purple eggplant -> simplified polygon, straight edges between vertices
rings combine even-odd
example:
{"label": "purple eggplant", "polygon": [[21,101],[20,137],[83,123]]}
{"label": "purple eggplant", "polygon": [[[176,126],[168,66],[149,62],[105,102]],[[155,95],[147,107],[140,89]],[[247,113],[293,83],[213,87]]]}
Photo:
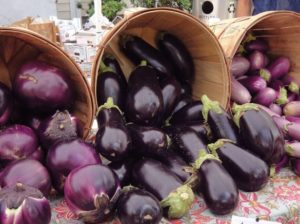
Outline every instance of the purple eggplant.
{"label": "purple eggplant", "polygon": [[217,155],[221,160],[224,167],[232,177],[236,183],[239,189],[249,192],[254,192],[259,190],[263,188],[267,184],[268,180],[269,170],[268,165],[264,161],[242,148],[236,145],[229,140],[218,140],[217,142],[208,145],[208,147],[212,153]]}
{"label": "purple eggplant", "polygon": [[134,145],[134,149],[136,153],[145,156],[155,157],[160,155],[166,152],[168,148],[168,137],[163,131],[158,128],[146,126],[141,126],[131,123],[133,124],[128,124],[127,126],[130,132],[132,140],[132,144]]}
{"label": "purple eggplant", "polygon": [[211,212],[217,215],[223,215],[228,214],[234,210],[238,203],[238,191],[237,187],[235,183],[230,175],[222,165],[222,164],[214,155],[208,154],[204,151],[201,151],[199,157],[194,164],[194,168],[197,169],[197,176],[200,181],[197,190],[202,195],[207,206]]}
{"label": "purple eggplant", "polygon": [[285,87],[281,87],[279,91],[277,91],[277,98],[275,102],[277,102],[275,103],[281,106],[284,105],[288,103],[288,99],[287,90],[286,91]]}
{"label": "purple eggplant", "polygon": [[133,167],[134,159],[132,158],[128,157],[122,161],[117,161],[109,163],[108,166],[111,169],[117,174],[119,180],[122,187],[129,185],[131,181],[132,165]]}
{"label": "purple eggplant", "polygon": [[296,94],[292,92],[288,92],[287,97],[287,103],[294,101],[296,101],[297,95]]}
{"label": "purple eggplant", "polygon": [[1,81],[0,83],[0,124],[1,126],[7,124],[11,117],[13,108],[13,98],[11,90],[4,84]]}
{"label": "purple eggplant", "polygon": [[282,110],[281,106],[277,105],[279,104],[274,104],[274,103],[270,105],[269,108],[270,110],[277,114],[281,116],[282,114]]}
{"label": "purple eggplant", "polygon": [[287,116],[300,116],[300,101],[293,101],[288,103],[284,106],[283,111],[284,115]]}
{"label": "purple eggplant", "polygon": [[252,40],[246,43],[244,47],[247,52],[251,52],[257,50],[263,52],[269,51],[268,50],[269,48],[267,42],[262,39],[254,39],[256,40]]}
{"label": "purple eggplant", "polygon": [[117,215],[122,224],[158,224],[162,218],[162,209],[157,198],[153,195],[145,190],[139,189],[131,189],[121,194],[120,198],[118,199],[117,206]]}
{"label": "purple eggplant", "polygon": [[190,84],[186,83],[181,83],[181,94],[185,94],[191,96],[192,94],[192,88]]}
{"label": "purple eggplant", "polygon": [[189,211],[190,207],[194,200],[194,195],[192,189],[187,185],[183,185],[183,182],[172,172],[164,165],[160,162],[152,159],[143,159],[134,164],[132,175],[134,183],[138,186],[148,191],[157,197],[161,205],[166,211],[168,218],[180,218],[186,214]]}
{"label": "purple eggplant", "polygon": [[292,159],[291,162],[291,166],[293,171],[296,175],[300,176],[300,159]]}
{"label": "purple eggplant", "polygon": [[188,127],[195,131],[201,138],[206,139],[211,139],[211,131],[208,125],[200,121],[195,121],[193,122],[189,122],[185,124],[177,125],[175,125],[181,127],[183,126]]}
{"label": "purple eggplant", "polygon": [[173,77],[168,77],[160,82],[161,90],[162,88],[162,93],[164,109],[164,115],[163,117],[164,119],[170,116],[178,100],[181,95],[181,86],[179,82]]}
{"label": "purple eggplant", "polygon": [[273,80],[269,85],[269,87],[277,91],[281,90],[279,89],[285,86],[284,85],[284,84],[281,80],[277,79],[275,80]]}
{"label": "purple eggplant", "polygon": [[263,110],[267,113],[272,117],[276,116],[274,117],[280,117],[280,115],[279,115],[273,111],[269,108],[262,105],[259,105],[258,103],[259,108]]}
{"label": "purple eggplant", "polygon": [[281,80],[284,84],[288,86],[288,90],[298,95],[299,95],[299,85],[297,80],[293,77],[288,74],[284,76]]}
{"label": "purple eggplant", "polygon": [[231,63],[230,71],[233,76],[237,78],[238,77],[242,76],[247,73],[250,67],[250,63],[248,59],[242,56],[234,56]]}
{"label": "purple eggplant", "polygon": [[138,65],[142,60],[146,60],[152,67],[159,71],[160,75],[161,78],[173,75],[173,69],[171,65],[167,59],[160,51],[155,48],[138,36],[125,35],[121,37],[121,48],[122,50],[125,54],[134,64]]}
{"label": "purple eggplant", "polygon": [[124,104],[126,97],[126,87],[127,83],[124,83],[124,81],[122,77],[111,68],[106,66],[102,61],[101,64],[99,74],[97,78],[97,87],[96,85],[97,93],[97,101],[98,105],[102,105],[103,104],[107,101],[108,97],[112,97],[115,104],[116,105],[122,110],[124,110]]}
{"label": "purple eggplant", "polygon": [[295,122],[291,122],[282,117],[276,116],[274,116],[272,117],[277,126],[286,137],[289,137],[295,140],[300,141],[300,131],[299,133],[300,128],[300,124]]}
{"label": "purple eggplant", "polygon": [[181,109],[188,104],[189,104],[193,101],[190,95],[184,94],[182,94],[179,98],[171,114],[173,114],[180,110]]}
{"label": "purple eggplant", "polygon": [[299,123],[300,125],[300,117],[292,116],[286,116],[285,119],[291,122]]}
{"label": "purple eggplant", "polygon": [[256,75],[254,76],[247,77],[241,80],[238,81],[248,89],[250,93],[254,94],[267,87],[267,84],[265,80],[259,76]]}
{"label": "purple eggplant", "polygon": [[237,105],[235,104],[232,109],[234,114],[234,120],[240,131],[240,135],[242,139],[244,144],[247,148],[250,151],[261,158],[269,164],[277,163],[281,158],[284,152],[284,138],[282,134],[268,113],[261,109],[255,104],[251,104]]}
{"label": "purple eggplant", "polygon": [[268,87],[264,89],[263,89],[257,93],[255,97],[253,98],[253,102],[256,103],[263,105],[267,107],[268,107],[275,101],[277,97],[277,92],[273,89]]}
{"label": "purple eggplant", "polygon": [[279,79],[283,76],[289,72],[290,66],[290,61],[288,58],[284,57],[279,57],[273,61],[265,68],[260,70],[260,74],[267,82],[270,81],[274,80]]}
{"label": "purple eggplant", "polygon": [[190,103],[183,107],[171,116],[169,123],[173,125],[182,124],[187,123],[185,122],[200,121],[204,121],[202,114],[202,103],[199,101],[194,101]]}
{"label": "purple eggplant", "polygon": [[249,56],[250,66],[250,70],[255,70],[253,71],[259,70],[265,67],[266,62],[265,61],[265,55],[261,52],[257,50],[253,51]]}
{"label": "purple eggplant", "polygon": [[161,32],[158,34],[157,41],[157,45],[159,49],[170,61],[174,67],[174,74],[176,75],[177,79],[181,81],[183,83],[191,83],[194,79],[195,73],[195,69],[193,59],[191,55],[186,47],[183,42],[174,35],[167,32]]}
{"label": "purple eggplant", "polygon": [[103,57],[102,59],[104,64],[108,67],[109,67],[117,74],[125,88],[127,87],[127,81],[125,76],[121,68],[119,63],[116,59],[112,54],[108,54],[106,53]]}
{"label": "purple eggplant", "polygon": [[231,77],[231,100],[237,103],[244,104],[244,103],[248,103],[250,102],[252,97],[251,96],[247,88],[244,86],[238,81],[233,77]]}
{"label": "purple eggplant", "polygon": [[229,139],[238,144],[242,143],[239,136],[238,131],[238,129],[234,123],[232,118],[231,115],[224,110],[217,101],[213,101],[209,99],[206,95],[203,95],[201,99],[203,104],[203,111],[202,109],[203,116],[205,120],[208,124],[210,128],[212,135],[215,140],[223,138],[228,139]]}
{"label": "purple eggplant", "polygon": [[[158,81],[154,76],[153,72],[153,68],[146,65],[142,64],[135,69],[131,74],[129,79],[129,85],[130,87],[127,94],[126,105],[126,114],[129,120],[137,124],[151,126],[156,126],[160,124],[162,117],[164,107],[163,100],[163,96]],[[143,70],[143,76],[139,76],[142,78],[130,78],[133,77],[138,77],[134,74],[140,70]],[[147,78],[141,79],[145,76],[149,76],[153,78]]]}
{"label": "purple eggplant", "polygon": [[300,158],[300,142],[294,141],[295,142],[286,143],[285,146],[285,150],[288,155],[292,157]]}

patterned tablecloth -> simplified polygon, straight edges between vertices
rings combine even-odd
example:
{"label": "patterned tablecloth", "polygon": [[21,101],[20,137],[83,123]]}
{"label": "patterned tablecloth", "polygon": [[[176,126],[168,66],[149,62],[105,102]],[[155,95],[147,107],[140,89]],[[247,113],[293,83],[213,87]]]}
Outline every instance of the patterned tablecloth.
{"label": "patterned tablecloth", "polygon": [[[263,219],[275,221],[286,224],[300,224],[300,177],[295,176],[289,169],[283,169],[276,177],[271,178],[267,186],[259,192],[251,193],[240,192],[238,206],[232,214],[225,216],[216,216],[210,213],[201,197],[196,199],[188,216],[180,220],[174,220],[169,223],[174,224],[205,224],[203,223],[212,224],[230,224],[232,215],[235,215],[247,217],[259,217]],[[51,224],[82,224],[72,212],[71,212],[63,199],[52,200],[52,220]],[[118,224],[120,223],[116,220],[111,223],[114,224]]]}

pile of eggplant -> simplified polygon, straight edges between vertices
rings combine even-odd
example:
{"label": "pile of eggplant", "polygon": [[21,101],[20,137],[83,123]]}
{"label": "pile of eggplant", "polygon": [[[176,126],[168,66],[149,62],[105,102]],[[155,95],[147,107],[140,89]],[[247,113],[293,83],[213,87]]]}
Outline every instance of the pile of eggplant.
{"label": "pile of eggplant", "polygon": [[269,54],[269,47],[267,41],[262,38],[256,37],[250,33],[241,44],[239,50],[233,59],[231,66],[232,90],[231,101],[241,104],[252,102],[260,105],[260,107],[270,115],[284,136],[285,140],[284,148],[285,152],[280,161],[276,167],[276,173],[284,166],[289,165],[296,175],[300,175],[300,137],[299,133],[300,127],[300,103],[299,88],[300,84],[298,80],[291,75],[293,66],[289,58],[285,56],[273,56]]}

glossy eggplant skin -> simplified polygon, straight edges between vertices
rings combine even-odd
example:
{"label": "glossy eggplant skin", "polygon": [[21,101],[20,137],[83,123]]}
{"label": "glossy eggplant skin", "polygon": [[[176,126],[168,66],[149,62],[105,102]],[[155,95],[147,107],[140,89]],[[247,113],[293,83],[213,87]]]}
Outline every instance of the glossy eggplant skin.
{"label": "glossy eggplant skin", "polygon": [[185,94],[189,96],[192,96],[192,88],[190,84],[186,83],[181,83],[181,94]]}
{"label": "glossy eggplant skin", "polygon": [[223,109],[222,108],[222,113],[217,113],[212,110],[211,109],[208,113],[208,117],[207,122],[211,130],[211,134],[212,134],[214,140],[223,139],[229,139],[235,142],[240,145],[242,142],[240,139],[237,126],[235,125],[231,116]]}
{"label": "glossy eggplant skin", "polygon": [[162,91],[163,101],[164,109],[164,113],[163,118],[166,118],[170,116],[178,100],[181,95],[181,86],[179,82],[173,77],[168,77],[160,82],[160,84]]}
{"label": "glossy eggplant skin", "polygon": [[110,68],[117,74],[125,88],[127,87],[127,81],[125,76],[121,68],[119,63],[113,55],[111,55],[107,54],[103,56],[103,63]]}
{"label": "glossy eggplant skin", "polygon": [[98,128],[102,128],[101,127],[106,125],[110,123],[117,123],[122,122],[123,124],[124,120],[123,116],[121,113],[117,108],[111,108],[107,109],[103,109],[101,110],[97,113],[96,118],[98,124]]}
{"label": "glossy eggplant skin", "polygon": [[207,206],[213,214],[222,215],[228,214],[234,210],[238,203],[238,190],[235,183],[231,177],[219,161],[213,160],[207,160],[203,162],[203,163],[199,169],[198,168],[197,174],[200,180],[200,184],[198,190],[202,195]]}
{"label": "glossy eggplant skin", "polygon": [[182,124],[178,126],[180,127],[184,127],[183,126],[193,129],[198,135],[199,136],[203,139],[208,140],[206,141],[207,143],[209,138],[210,140],[211,136],[210,129],[208,125],[200,121],[194,121],[192,122],[187,122],[186,124]]}
{"label": "glossy eggplant skin", "polygon": [[125,54],[134,64],[138,65],[142,60],[146,60],[151,66],[159,71],[160,75],[161,78],[171,76],[173,73],[173,69],[171,65],[165,56],[158,50],[145,41],[141,38],[136,36],[132,36],[126,35],[128,36],[123,36],[123,38],[121,38],[121,48]]}
{"label": "glossy eggplant skin", "polygon": [[135,85],[137,85],[140,83],[142,84],[146,82],[153,82],[157,83],[159,75],[158,71],[152,67],[147,65],[147,62],[143,61],[143,63],[135,68],[130,74],[128,81],[128,87],[130,88]]}
{"label": "glossy eggplant skin", "polygon": [[162,218],[162,209],[158,201],[155,196],[148,192],[144,190],[138,189],[134,189],[129,191],[122,194],[119,199],[117,203],[117,214],[122,224],[158,224]]}
{"label": "glossy eggplant skin", "polygon": [[266,185],[268,181],[269,169],[267,164],[262,160],[258,157],[254,155],[242,148],[232,143],[227,142],[222,146],[216,150],[217,154],[221,160],[224,167],[232,177],[237,185],[239,189],[249,192],[253,192],[257,191],[261,189]]}
{"label": "glossy eggplant skin", "polygon": [[131,176],[132,168],[134,160],[127,157],[127,158],[122,161],[117,161],[109,163],[108,166],[110,168],[117,174],[118,178],[120,181],[121,187],[123,187],[129,185],[131,180]]}
{"label": "glossy eggplant skin", "polygon": [[242,138],[244,145],[252,152],[269,164],[278,163],[284,152],[284,138],[282,134],[272,119],[265,111],[261,110],[248,110],[241,116],[239,124],[240,124],[240,135]]}
{"label": "glossy eggplant skin", "polygon": [[172,142],[172,144],[177,153],[182,156],[182,157],[188,164],[192,164],[193,163],[199,158],[199,154],[201,150],[208,151],[207,147],[207,143],[206,139],[202,138],[192,129],[188,127],[175,127],[170,129],[169,128],[168,133],[171,138]]}
{"label": "glossy eggplant skin", "polygon": [[170,193],[175,190],[183,184],[181,180],[164,165],[160,162],[152,159],[146,159],[144,158],[136,163],[133,168],[132,172],[132,176],[133,182],[137,187],[143,188],[151,193],[157,197],[159,201],[163,200],[163,199],[167,198]]}
{"label": "glossy eggplant skin", "polygon": [[193,60],[190,53],[189,52],[185,46],[175,35],[165,32],[161,32],[158,36],[157,41],[157,45],[161,52],[163,52],[170,60],[175,69],[175,74],[178,80],[179,80],[184,83],[185,82],[190,83],[194,80],[195,70]]}
{"label": "glossy eggplant skin", "polygon": [[204,123],[204,119],[202,113],[203,104],[199,101],[193,101],[182,108],[172,115],[172,116],[169,122],[173,125],[187,123],[185,122],[199,121],[203,121]]}
{"label": "glossy eggplant skin", "polygon": [[134,145],[134,149],[133,149],[137,154],[141,154],[143,156],[156,157],[161,155],[162,154],[166,153],[166,152],[168,148],[168,140],[167,136],[161,129],[154,127],[144,126],[140,126],[132,123],[127,125],[128,128],[130,132],[132,140],[132,144]]}
{"label": "glossy eggplant skin", "polygon": [[[141,125],[152,126],[156,126],[160,125],[162,119],[163,109],[163,98],[161,89],[158,82],[155,78],[148,78],[143,80],[140,78],[132,82],[130,79],[129,82],[130,88],[128,89],[126,103],[126,113],[128,120],[137,124]],[[150,66],[139,66],[137,69],[140,67],[144,67],[144,75],[148,77],[148,70],[151,75],[153,70]]]}
{"label": "glossy eggplant skin", "polygon": [[181,109],[188,104],[189,104],[193,101],[190,95],[184,94],[182,94],[179,98],[171,114],[173,114],[180,110]]}

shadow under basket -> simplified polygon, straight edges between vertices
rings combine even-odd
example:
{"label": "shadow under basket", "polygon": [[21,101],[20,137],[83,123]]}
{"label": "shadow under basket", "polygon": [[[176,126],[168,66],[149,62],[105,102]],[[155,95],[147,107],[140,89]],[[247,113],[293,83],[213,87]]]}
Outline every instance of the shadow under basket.
{"label": "shadow under basket", "polygon": [[195,79],[192,85],[192,94],[194,99],[200,99],[203,94],[208,95],[211,99],[219,101],[224,108],[228,105],[230,94],[230,78],[223,51],[217,39],[207,26],[202,23],[195,17],[182,11],[170,8],[157,8],[145,10],[132,14],[118,22],[114,28],[106,34],[101,43],[93,64],[92,73],[92,91],[96,100],[98,74],[100,63],[104,53],[110,53],[117,59],[127,79],[132,71],[135,67],[126,57],[120,49],[119,44],[120,36],[124,34],[130,34],[138,36],[142,38],[156,48],[155,41],[156,36],[159,31],[166,31],[178,37],[187,48],[191,55],[195,66]]}
{"label": "shadow under basket", "polygon": [[68,76],[75,91],[75,101],[70,112],[78,118],[83,125],[83,138],[87,138],[89,134],[93,120],[93,112],[95,109],[93,97],[87,81],[79,67],[76,64],[60,47],[54,43],[38,34],[23,28],[0,28],[0,81],[4,83],[11,88],[14,76],[19,68],[25,63],[32,60],[37,60],[44,61],[51,65],[61,68]]}

